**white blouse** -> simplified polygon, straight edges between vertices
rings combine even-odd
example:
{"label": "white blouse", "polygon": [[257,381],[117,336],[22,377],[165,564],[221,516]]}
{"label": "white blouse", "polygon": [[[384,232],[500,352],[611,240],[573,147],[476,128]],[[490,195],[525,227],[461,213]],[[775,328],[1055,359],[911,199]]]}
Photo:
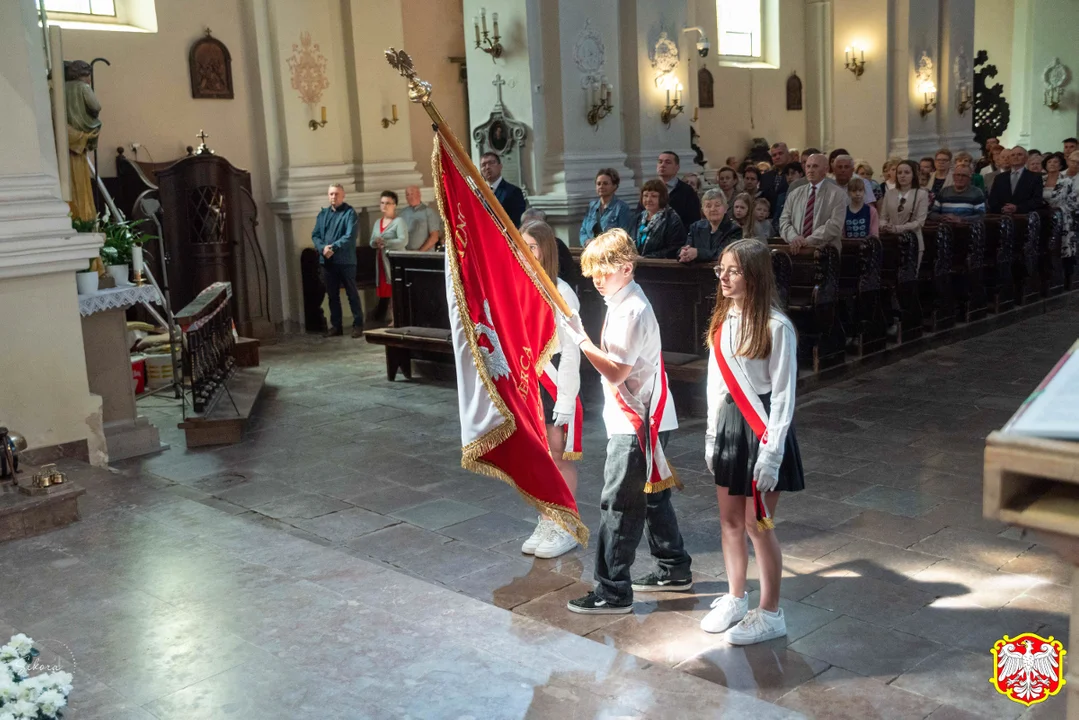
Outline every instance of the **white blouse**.
{"label": "white blouse", "polygon": [[[568,337],[559,322],[557,333],[559,346],[555,354],[560,354],[560,360],[556,372],[557,398],[553,412],[572,415],[575,411],[577,398],[580,388],[580,370],[581,352],[579,346]],[[556,286],[568,306],[575,312],[580,311],[580,302],[570,285],[560,278],[556,278]],[[552,418],[545,418],[545,422],[550,422]]]}
{"label": "white blouse", "polygon": [[[729,366],[738,365],[748,380],[751,387],[745,389],[760,395],[771,393],[767,429],[768,443],[759,452],[756,467],[769,466],[777,473],[782,462],[786,436],[793,420],[795,405],[795,393],[797,377],[797,336],[791,320],[773,308],[769,324],[772,347],[770,356],[766,359],[750,359],[736,354],[742,319],[740,310],[732,309],[722,327],[721,350]],[[708,420],[706,434],[706,462],[710,470],[714,455],[720,404],[725,402],[729,391],[720,371],[715,354],[717,348],[711,347],[709,355],[707,382]]]}

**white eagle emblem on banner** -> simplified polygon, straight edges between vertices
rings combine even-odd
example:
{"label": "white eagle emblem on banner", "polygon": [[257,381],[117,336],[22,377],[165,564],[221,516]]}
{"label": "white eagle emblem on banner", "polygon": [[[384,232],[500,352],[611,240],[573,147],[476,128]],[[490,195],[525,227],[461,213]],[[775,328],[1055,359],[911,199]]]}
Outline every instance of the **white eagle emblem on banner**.
{"label": "white eagle emblem on banner", "polygon": [[494,323],[491,314],[489,301],[484,299],[484,310],[488,325],[479,322],[475,325],[477,334],[488,339],[492,349],[488,350],[484,345],[479,346],[485,368],[493,381],[503,377],[509,377],[511,373],[509,365],[496,332],[493,328]]}

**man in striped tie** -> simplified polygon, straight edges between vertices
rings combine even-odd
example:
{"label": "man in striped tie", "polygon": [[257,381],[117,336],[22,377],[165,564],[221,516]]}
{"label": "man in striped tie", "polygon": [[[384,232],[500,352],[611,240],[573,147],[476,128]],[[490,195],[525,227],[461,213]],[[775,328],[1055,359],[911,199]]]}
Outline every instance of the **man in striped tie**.
{"label": "man in striped tie", "polygon": [[805,247],[821,247],[831,245],[841,251],[841,240],[848,199],[847,193],[833,182],[826,179],[828,160],[824,154],[813,154],[807,160],[805,166],[807,183],[790,191],[780,219],[780,235],[796,252]]}

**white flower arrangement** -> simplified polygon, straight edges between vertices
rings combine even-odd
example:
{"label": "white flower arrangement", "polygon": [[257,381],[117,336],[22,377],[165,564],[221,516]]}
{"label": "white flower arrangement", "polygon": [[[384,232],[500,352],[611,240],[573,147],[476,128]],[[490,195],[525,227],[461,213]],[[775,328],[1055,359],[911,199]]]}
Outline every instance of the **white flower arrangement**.
{"label": "white flower arrangement", "polygon": [[0,646],[0,720],[50,720],[62,718],[62,710],[67,706],[67,699],[72,689],[72,674],[61,671],[29,676],[29,671],[39,653],[34,647],[32,639],[21,633],[10,638],[7,644]]}

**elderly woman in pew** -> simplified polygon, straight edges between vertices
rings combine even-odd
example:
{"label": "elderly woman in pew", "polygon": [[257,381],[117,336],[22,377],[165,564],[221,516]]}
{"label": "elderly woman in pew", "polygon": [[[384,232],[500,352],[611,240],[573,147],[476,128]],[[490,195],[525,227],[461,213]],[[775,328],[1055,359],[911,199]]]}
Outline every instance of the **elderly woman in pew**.
{"label": "elderly woman in pew", "polygon": [[644,209],[638,217],[633,237],[639,256],[646,258],[674,259],[678,257],[681,247],[685,244],[687,237],[686,229],[679,216],[668,204],[667,185],[660,179],[652,179],[643,184],[641,190],[641,203]]}
{"label": "elderly woman in pew", "polygon": [[683,263],[718,260],[725,247],[732,242],[742,238],[742,228],[726,216],[727,202],[723,192],[718,188],[712,188],[704,193],[702,200],[703,219],[690,225],[688,241],[679,251],[678,260]]}
{"label": "elderly woman in pew", "polygon": [[911,231],[917,236],[919,252],[918,259],[919,266],[924,252],[924,243],[922,231],[928,214],[930,203],[928,192],[920,188],[919,167],[913,160],[903,160],[895,167],[896,187],[888,190],[881,202],[880,217],[880,230],[885,233],[900,233]]}
{"label": "elderly woman in pew", "polygon": [[582,247],[595,237],[610,229],[621,228],[632,234],[633,224],[633,212],[629,206],[615,195],[620,183],[620,176],[614,168],[602,168],[596,173],[595,186],[598,197],[590,203],[579,231],[579,242]]}
{"label": "elderly woman in pew", "polygon": [[1064,263],[1069,269],[1074,266],[1076,253],[1076,222],[1075,215],[1079,210],[1079,178],[1070,178],[1066,171],[1069,164],[1063,153],[1056,152],[1044,156],[1043,165],[1046,173],[1043,183],[1043,198],[1048,205],[1063,212],[1064,218],[1064,234],[1062,240],[1061,254],[1064,259]]}

